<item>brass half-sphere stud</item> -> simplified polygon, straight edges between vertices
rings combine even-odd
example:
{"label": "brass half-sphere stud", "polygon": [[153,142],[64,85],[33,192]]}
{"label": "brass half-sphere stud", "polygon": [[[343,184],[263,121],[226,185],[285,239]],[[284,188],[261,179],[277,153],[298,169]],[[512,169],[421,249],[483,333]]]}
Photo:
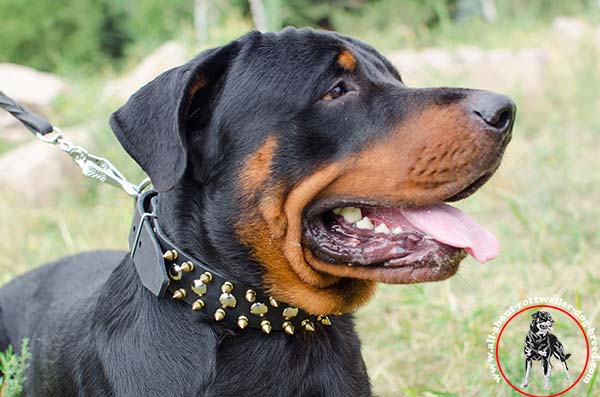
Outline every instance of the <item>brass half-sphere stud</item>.
{"label": "brass half-sphere stud", "polygon": [[286,320],[294,317],[297,316],[299,309],[296,307],[287,307],[283,310],[282,314]]}
{"label": "brass half-sphere stud", "polygon": [[169,277],[173,280],[181,280],[183,273],[183,272],[180,266],[176,264],[173,264],[170,268],[168,274],[169,272]]}
{"label": "brass half-sphere stud", "polygon": [[255,315],[257,315],[261,317],[265,315],[268,311],[268,306],[265,304],[260,302],[256,302],[251,305],[250,312]]}
{"label": "brass half-sphere stud", "polygon": [[199,296],[203,296],[207,291],[207,285],[197,278],[196,280],[193,280],[191,288],[194,293],[195,293]]}
{"label": "brass half-sphere stud", "polygon": [[220,302],[223,308],[233,308],[236,306],[237,302],[236,297],[229,293],[222,293],[219,298],[219,302]]}

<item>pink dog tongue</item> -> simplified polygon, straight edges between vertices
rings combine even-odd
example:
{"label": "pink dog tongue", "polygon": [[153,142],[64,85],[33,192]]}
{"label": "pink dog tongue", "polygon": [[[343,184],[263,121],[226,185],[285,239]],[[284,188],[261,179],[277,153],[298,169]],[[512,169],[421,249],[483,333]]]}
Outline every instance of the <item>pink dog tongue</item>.
{"label": "pink dog tongue", "polygon": [[444,203],[436,205],[411,209],[403,209],[402,213],[407,219],[411,223],[418,229],[436,240],[448,245],[459,248],[465,248],[468,253],[481,263],[491,260],[498,256],[499,252],[499,245],[496,237],[486,230],[468,215],[460,210]]}

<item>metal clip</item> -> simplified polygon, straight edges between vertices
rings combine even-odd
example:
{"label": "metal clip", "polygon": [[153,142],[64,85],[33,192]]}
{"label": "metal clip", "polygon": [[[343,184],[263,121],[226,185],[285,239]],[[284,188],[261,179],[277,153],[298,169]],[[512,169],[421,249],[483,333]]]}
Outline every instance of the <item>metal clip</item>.
{"label": "metal clip", "polygon": [[45,135],[40,134],[42,133],[36,132],[35,134],[37,138],[43,142],[51,144],[55,144],[59,143],[63,136],[63,131],[56,127],[51,127],[53,128],[51,132]]}
{"label": "metal clip", "polygon": [[46,143],[58,145],[59,149],[68,154],[72,159],[81,169],[84,175],[120,188],[132,197],[136,197],[147,187],[151,184],[150,180],[146,178],[137,186],[129,182],[117,168],[107,159],[90,154],[87,150],[82,147],[75,145],[64,139],[62,131],[54,126],[52,136],[36,134],[37,138]]}
{"label": "metal clip", "polygon": [[123,189],[127,194],[133,197],[137,197],[139,193],[137,186],[127,181],[125,177],[120,172],[111,162],[104,158],[98,157],[85,152],[72,158],[79,165],[84,175]]}

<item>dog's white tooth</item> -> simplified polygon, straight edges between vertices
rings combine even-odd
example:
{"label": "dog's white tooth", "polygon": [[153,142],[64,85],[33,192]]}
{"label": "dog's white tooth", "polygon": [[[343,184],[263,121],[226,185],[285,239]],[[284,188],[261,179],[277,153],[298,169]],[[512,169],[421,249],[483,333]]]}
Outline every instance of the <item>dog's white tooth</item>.
{"label": "dog's white tooth", "polygon": [[364,217],[359,221],[357,221],[355,225],[358,229],[369,230],[373,230],[374,228],[374,226],[370,219],[368,217]]}
{"label": "dog's white tooth", "polygon": [[360,208],[356,207],[343,207],[340,211],[340,215],[342,215],[345,221],[351,224],[358,221],[362,219],[362,212]]}
{"label": "dog's white tooth", "polygon": [[403,233],[403,229],[401,227],[397,226],[392,229],[392,234],[399,234]]}
{"label": "dog's white tooth", "polygon": [[339,208],[335,208],[331,211],[336,215],[340,215],[342,210],[342,208],[341,208],[337,207]]}
{"label": "dog's white tooth", "polygon": [[429,240],[433,240],[433,237],[432,237],[428,235],[424,235],[424,237],[422,238]]}
{"label": "dog's white tooth", "polygon": [[375,227],[374,231],[377,233],[390,234],[391,232],[387,225],[385,223],[381,223],[376,227]]}

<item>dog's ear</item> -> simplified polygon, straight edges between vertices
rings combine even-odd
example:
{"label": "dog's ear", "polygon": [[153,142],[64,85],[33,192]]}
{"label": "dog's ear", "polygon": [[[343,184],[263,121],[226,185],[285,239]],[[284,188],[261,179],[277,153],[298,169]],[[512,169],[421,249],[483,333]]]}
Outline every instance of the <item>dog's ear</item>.
{"label": "dog's ear", "polygon": [[119,141],[127,152],[149,176],[155,189],[159,191],[168,191],[180,180],[184,173],[188,162],[188,131],[190,125],[187,121],[191,113],[208,113],[209,109],[195,109],[201,106],[210,104],[218,81],[226,71],[227,67],[238,52],[239,42],[235,41],[228,45],[204,51],[188,63],[165,72],[133,94],[125,105],[111,115],[110,125]]}
{"label": "dog's ear", "polygon": [[536,319],[540,316],[540,312],[538,311],[536,311],[536,312],[532,314],[532,318],[535,319]]}

